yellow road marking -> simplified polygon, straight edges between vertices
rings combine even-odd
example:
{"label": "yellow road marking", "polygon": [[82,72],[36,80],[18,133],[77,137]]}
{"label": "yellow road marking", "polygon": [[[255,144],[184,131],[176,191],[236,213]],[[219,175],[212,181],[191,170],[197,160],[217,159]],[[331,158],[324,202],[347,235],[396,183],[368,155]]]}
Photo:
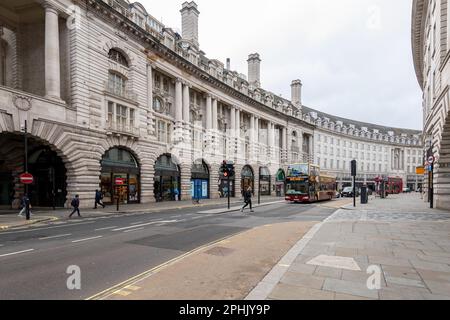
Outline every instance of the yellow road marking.
{"label": "yellow road marking", "polygon": [[130,285],[124,288],[127,289],[134,291],[137,291],[141,289],[141,287]]}
{"label": "yellow road marking", "polygon": [[113,293],[119,295],[123,296],[127,296],[131,294],[132,293],[124,290],[119,290],[121,291],[117,291]]}
{"label": "yellow road marking", "polygon": [[182,260],[187,257],[211,247],[212,247],[225,240],[233,237],[237,235],[246,232],[244,231],[234,234],[230,235],[218,240],[200,247],[175,258],[164,263],[154,268],[144,272],[116,285],[105,290],[86,299],[87,300],[103,300],[114,294],[118,293],[126,287],[133,286],[137,283],[148,278],[166,268]]}

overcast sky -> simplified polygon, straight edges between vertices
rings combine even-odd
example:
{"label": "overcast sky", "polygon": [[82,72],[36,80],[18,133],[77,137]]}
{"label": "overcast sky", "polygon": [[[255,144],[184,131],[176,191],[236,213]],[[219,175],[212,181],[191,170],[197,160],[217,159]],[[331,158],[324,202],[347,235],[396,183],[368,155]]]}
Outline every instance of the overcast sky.
{"label": "overcast sky", "polygon": [[[303,104],[321,111],[357,120],[398,127],[417,129],[422,129],[421,92],[414,73],[411,49],[411,0],[214,0],[196,0],[200,12],[199,29],[199,45],[209,58],[215,58],[225,63],[227,57],[231,58],[232,69],[247,74],[247,58],[249,53],[258,52],[262,57],[261,76],[262,87],[290,99],[290,84],[293,79],[301,79],[303,83]],[[169,27],[181,30],[181,15],[179,11],[183,0],[140,0],[149,13]]]}

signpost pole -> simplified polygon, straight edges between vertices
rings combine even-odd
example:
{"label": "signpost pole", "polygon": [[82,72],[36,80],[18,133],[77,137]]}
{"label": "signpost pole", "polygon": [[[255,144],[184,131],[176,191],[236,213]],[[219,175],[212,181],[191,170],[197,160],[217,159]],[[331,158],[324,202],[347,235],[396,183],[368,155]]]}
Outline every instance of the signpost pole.
{"label": "signpost pole", "polygon": [[[28,149],[27,130],[27,120],[25,120],[24,123],[24,151],[25,155],[24,159],[25,161],[24,165],[25,173],[28,173]],[[26,205],[26,220],[30,220],[30,213],[29,202],[31,201],[27,201],[25,205]],[[28,199],[29,199],[29,191],[28,184],[25,184],[25,194]]]}
{"label": "signpost pole", "polygon": [[120,187],[118,186],[116,186],[116,190],[117,204],[117,209],[116,207],[117,212],[119,211],[120,195]]}
{"label": "signpost pole", "polygon": [[434,161],[431,165],[430,172],[431,179],[430,180],[430,208],[433,209],[434,207],[434,172]]}
{"label": "signpost pole", "polygon": [[227,186],[228,190],[227,195],[228,193],[228,210],[230,210],[230,197],[231,193],[230,186],[230,175],[228,175],[227,182]]}
{"label": "signpost pole", "polygon": [[258,205],[262,204],[261,203],[261,166],[259,169],[258,187]]}

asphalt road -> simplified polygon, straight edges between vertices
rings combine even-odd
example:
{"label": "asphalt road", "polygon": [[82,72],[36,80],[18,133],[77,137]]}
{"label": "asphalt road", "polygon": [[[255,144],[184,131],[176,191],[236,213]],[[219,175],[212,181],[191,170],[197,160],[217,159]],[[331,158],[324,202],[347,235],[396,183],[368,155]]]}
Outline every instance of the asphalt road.
{"label": "asphalt road", "polygon": [[[0,300],[23,299],[85,299],[123,281],[204,245],[258,226],[291,221],[323,221],[336,210],[319,204],[306,205],[281,203],[257,208],[255,213],[198,214],[209,209],[219,208],[219,206],[174,210],[149,214],[133,214],[116,217],[106,217],[58,222],[42,227],[0,233]],[[81,273],[81,290],[69,290],[66,283],[69,276],[66,272],[68,266],[79,266]]]}

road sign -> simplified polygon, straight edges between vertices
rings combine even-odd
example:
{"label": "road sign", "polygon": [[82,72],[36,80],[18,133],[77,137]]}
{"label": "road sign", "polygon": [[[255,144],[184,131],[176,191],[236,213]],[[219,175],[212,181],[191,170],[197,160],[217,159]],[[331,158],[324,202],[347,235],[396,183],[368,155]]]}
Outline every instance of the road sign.
{"label": "road sign", "polygon": [[124,185],[125,183],[125,179],[123,178],[116,178],[115,181],[115,185]]}
{"label": "road sign", "polygon": [[34,177],[30,174],[28,173],[24,173],[19,176],[20,180],[21,183],[24,184],[32,184],[34,181]]}
{"label": "road sign", "polygon": [[428,159],[428,161],[431,165],[432,164],[435,162],[435,158],[432,156],[431,155]]}
{"label": "road sign", "polygon": [[416,174],[419,175],[423,175],[425,172],[425,168],[423,167],[416,167]]}

